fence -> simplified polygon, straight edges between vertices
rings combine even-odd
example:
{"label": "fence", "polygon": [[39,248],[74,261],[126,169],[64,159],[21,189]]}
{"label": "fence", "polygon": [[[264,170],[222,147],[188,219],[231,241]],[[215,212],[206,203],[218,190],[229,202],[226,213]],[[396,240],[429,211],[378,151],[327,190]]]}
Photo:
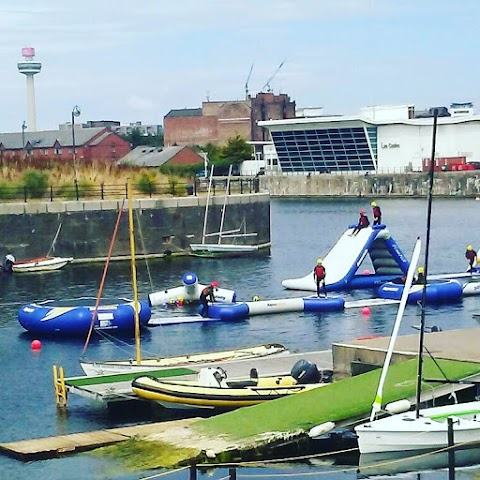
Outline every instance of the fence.
{"label": "fence", "polygon": [[[75,183],[70,185],[40,187],[36,186],[7,186],[3,184],[0,188],[0,201],[21,201],[26,202],[30,199],[54,201],[56,200],[107,199],[127,197],[127,183],[114,185],[102,183],[98,185],[88,186],[82,184]],[[166,183],[149,183],[141,185],[132,185],[132,192],[135,197],[144,196],[149,197],[199,195],[208,190],[209,180],[196,179],[190,183],[170,181]],[[259,193],[259,180],[255,178],[240,178],[230,179],[228,194],[235,193]],[[213,177],[211,195],[225,195],[228,184],[227,177]]]}

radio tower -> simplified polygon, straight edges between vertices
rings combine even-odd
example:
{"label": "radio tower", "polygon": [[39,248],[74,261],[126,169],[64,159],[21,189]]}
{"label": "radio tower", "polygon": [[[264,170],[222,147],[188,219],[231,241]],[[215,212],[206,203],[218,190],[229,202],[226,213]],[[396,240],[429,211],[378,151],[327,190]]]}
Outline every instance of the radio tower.
{"label": "radio tower", "polygon": [[17,64],[18,72],[26,75],[27,85],[27,99],[28,121],[28,127],[31,132],[36,131],[36,117],[35,100],[34,79],[34,75],[40,72],[42,66],[40,62],[33,61],[35,56],[35,49],[31,47],[22,48],[22,56],[24,57],[24,61]]}

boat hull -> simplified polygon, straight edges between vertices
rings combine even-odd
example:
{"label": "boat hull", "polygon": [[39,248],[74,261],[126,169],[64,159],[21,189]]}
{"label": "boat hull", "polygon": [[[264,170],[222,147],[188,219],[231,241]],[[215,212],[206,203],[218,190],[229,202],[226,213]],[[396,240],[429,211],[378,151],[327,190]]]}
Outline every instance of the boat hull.
{"label": "boat hull", "polygon": [[[266,380],[265,385],[237,387],[224,387],[202,386],[194,382],[175,382],[161,381],[153,377],[143,376],[135,379],[132,383],[132,389],[137,396],[147,400],[158,402],[169,408],[210,408],[232,409],[260,404],[268,401],[311,390],[327,384],[291,384],[293,380],[290,376],[282,377],[272,377],[271,381]],[[290,383],[282,386],[281,382]]]}
{"label": "boat hull", "polygon": [[27,261],[15,262],[12,267],[14,273],[38,273],[59,270],[72,261],[73,261],[73,257],[38,257],[40,258],[32,259]]}
{"label": "boat hull", "polygon": [[158,370],[164,368],[169,368],[179,366],[185,366],[207,364],[215,362],[234,360],[259,358],[267,356],[278,355],[287,355],[289,352],[287,348],[281,344],[271,343],[229,350],[201,353],[196,353],[171,357],[167,357],[147,358],[142,360],[140,365],[136,365],[133,359],[125,360],[101,362],[96,362],[80,361],[81,367],[87,376],[111,374],[137,372],[147,372],[150,370]]}
{"label": "boat hull", "polygon": [[[95,307],[91,306],[75,306],[63,307],[32,303],[22,307],[18,314],[18,321],[24,329],[32,333],[42,335],[76,336],[85,335],[89,332]],[[125,332],[133,332],[135,328],[135,316],[134,301],[128,303],[104,306],[99,306],[93,327],[94,331]],[[146,326],[151,316],[151,310],[147,302],[139,302],[139,321],[141,326]]]}
{"label": "boat hull", "polygon": [[464,444],[480,442],[480,402],[469,402],[464,404],[450,405],[421,410],[419,419],[415,417],[415,411],[395,415],[361,425],[355,428],[358,439],[360,453],[374,453],[408,451],[442,448],[448,446],[448,425],[447,418],[453,418],[453,432],[455,444]]}

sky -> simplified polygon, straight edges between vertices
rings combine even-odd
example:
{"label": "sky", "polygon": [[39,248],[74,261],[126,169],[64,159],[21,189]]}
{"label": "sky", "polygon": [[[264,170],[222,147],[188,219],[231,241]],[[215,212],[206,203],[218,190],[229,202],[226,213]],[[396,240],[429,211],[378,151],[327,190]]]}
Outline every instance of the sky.
{"label": "sky", "polygon": [[18,132],[27,117],[25,77],[16,71],[23,47],[34,47],[43,70],[35,77],[36,114],[37,130],[54,130],[62,123],[70,121],[73,107],[79,104],[82,113],[77,121],[115,120],[127,125],[140,120],[143,124],[163,124],[163,118],[171,109],[200,108],[203,101],[245,99],[247,81],[250,95],[266,90],[288,94],[298,107],[324,107],[324,114],[356,115],[365,106],[411,104],[420,109],[472,101],[480,113],[480,36],[477,31],[480,14],[480,2],[476,0],[146,0],[86,0],[71,2],[55,0],[0,0],[0,132]]}

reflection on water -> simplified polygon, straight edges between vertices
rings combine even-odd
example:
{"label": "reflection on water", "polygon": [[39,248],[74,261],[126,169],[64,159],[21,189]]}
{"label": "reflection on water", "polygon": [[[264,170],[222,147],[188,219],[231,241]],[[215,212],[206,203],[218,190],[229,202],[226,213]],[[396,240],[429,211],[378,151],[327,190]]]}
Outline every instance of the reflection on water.
{"label": "reflection on water", "polygon": [[[69,265],[61,271],[38,275],[16,275],[0,281],[0,358],[3,372],[0,376],[1,424],[0,442],[106,428],[133,423],[135,418],[117,418],[104,406],[76,396],[70,396],[67,416],[59,417],[55,408],[51,370],[53,364],[63,366],[68,377],[82,373],[78,363],[83,351],[84,339],[42,339],[42,350],[34,353],[30,348],[31,336],[23,331],[16,318],[18,310],[23,304],[46,299],[74,299],[85,296],[96,297],[104,265]],[[369,201],[363,199],[327,201],[292,199],[288,200],[272,200],[272,247],[270,256],[229,259],[172,258],[149,261],[139,261],[137,266],[139,298],[144,300],[150,292],[181,285],[184,272],[195,272],[203,284],[217,279],[222,287],[235,289],[239,300],[249,300],[255,295],[268,299],[303,296],[303,292],[285,291],[281,285],[282,279],[303,276],[312,271],[317,258],[324,257],[349,224],[356,223],[359,208],[369,209]],[[149,356],[217,350],[267,342],[283,343],[294,351],[329,349],[334,342],[365,336],[390,334],[396,312],[395,306],[372,307],[369,315],[363,315],[360,308],[342,312],[309,314],[302,312],[257,316],[240,322],[159,326],[142,333],[142,351]],[[434,200],[430,273],[463,271],[466,267],[464,253],[466,245],[480,243],[477,232],[471,219],[477,217],[478,201],[460,200]],[[67,458],[26,464],[0,456],[0,471],[9,471],[9,478],[76,478],[134,479],[140,476],[121,471],[114,463],[84,454]],[[389,230],[408,257],[418,236],[424,237],[425,222],[421,214],[426,211],[426,200],[382,200],[381,205]],[[479,326],[472,315],[478,311],[478,297],[467,297],[459,305],[440,305],[427,312],[427,325],[437,325],[444,330]],[[294,464],[287,467],[268,467],[245,470],[246,474],[281,475],[294,479],[318,475],[344,480],[357,477],[356,466],[347,467],[335,462],[331,465]],[[134,339],[129,337],[110,340],[93,336],[85,355],[92,360],[134,357]],[[104,297],[132,297],[129,263],[112,263],[107,274]],[[409,304],[399,334],[414,334],[412,327],[419,324],[419,308]],[[356,300],[376,295],[371,291],[356,291],[342,294],[346,300]],[[153,315],[172,315],[172,310],[158,307],[153,310]],[[222,478],[223,471],[201,474],[198,478]],[[185,307],[174,313],[191,315],[193,309]],[[475,479],[473,470],[463,474],[462,478]],[[168,479],[186,479],[188,475],[184,472]]]}

